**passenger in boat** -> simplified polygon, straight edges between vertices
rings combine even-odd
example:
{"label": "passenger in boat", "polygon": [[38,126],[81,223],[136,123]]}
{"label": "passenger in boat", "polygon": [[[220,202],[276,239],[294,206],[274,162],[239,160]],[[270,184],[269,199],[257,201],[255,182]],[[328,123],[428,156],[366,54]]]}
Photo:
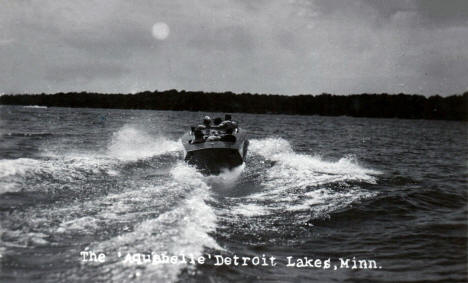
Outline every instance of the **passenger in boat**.
{"label": "passenger in boat", "polygon": [[[238,127],[237,122],[230,120],[232,119],[230,114],[225,114],[225,121],[222,121],[220,117],[215,118],[211,126],[211,119],[209,116],[205,116],[203,120],[203,124],[198,126],[194,131],[195,137],[194,141],[191,143],[199,143],[207,141],[216,141],[235,142],[236,138],[233,134]],[[207,136],[206,138],[203,136]]]}
{"label": "passenger in boat", "polygon": [[223,132],[220,128],[219,126],[223,120],[219,117],[218,117],[213,120],[213,125],[210,129],[210,133],[206,141],[217,141],[221,140]]}
{"label": "passenger in boat", "polygon": [[202,128],[200,127],[196,127],[193,131],[195,139],[191,141],[192,144],[197,143],[201,143],[205,142],[204,134]]}
{"label": "passenger in boat", "polygon": [[218,127],[218,129],[224,130],[227,134],[232,134],[237,127],[238,127],[236,122],[229,120],[224,120]]}
{"label": "passenger in boat", "polygon": [[213,126],[210,127],[210,130],[208,134],[210,136],[218,136],[220,135],[219,126],[222,121],[223,120],[219,117],[218,117],[213,120]]}
{"label": "passenger in boat", "polygon": [[210,117],[209,116],[205,116],[203,120],[203,124],[208,130],[211,126],[211,122],[212,122]]}
{"label": "passenger in boat", "polygon": [[222,139],[222,137],[218,135],[211,135],[205,140],[208,141],[218,141]]}
{"label": "passenger in boat", "polygon": [[213,125],[210,129],[209,131],[209,135],[206,141],[219,141],[221,138],[222,131],[220,130],[219,125],[222,121],[222,119],[218,117],[213,120]]}
{"label": "passenger in boat", "polygon": [[210,136],[211,134],[210,128],[211,130],[212,128],[211,122],[213,122],[209,116],[205,116],[203,120],[203,124],[198,126],[202,129],[205,136]]}
{"label": "passenger in boat", "polygon": [[225,121],[218,123],[221,119],[217,118],[212,129],[216,129],[218,131],[211,131],[209,139],[213,141],[215,140],[219,140],[229,142],[235,142],[236,138],[233,134],[234,132],[238,127],[236,122],[231,120],[232,118],[230,114],[226,114],[225,117]]}
{"label": "passenger in boat", "polygon": [[218,127],[221,123],[222,122],[222,118],[218,117],[213,120],[214,127]]}

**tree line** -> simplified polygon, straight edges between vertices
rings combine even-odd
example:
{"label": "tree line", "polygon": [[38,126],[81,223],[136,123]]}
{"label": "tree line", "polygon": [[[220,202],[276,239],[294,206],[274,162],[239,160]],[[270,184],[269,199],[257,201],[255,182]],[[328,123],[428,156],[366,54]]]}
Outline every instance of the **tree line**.
{"label": "tree line", "polygon": [[294,96],[259,94],[223,92],[209,92],[168,90],[166,91],[147,91],[134,94],[112,94],[85,92],[76,92],[48,94],[14,94],[0,96],[0,104],[9,105],[37,105],[53,107],[78,107],[101,108],[136,109],[204,111],[211,112],[238,112],[266,114],[288,114],[309,115],[367,117],[394,118],[423,119],[468,120],[468,91],[461,95],[455,95],[444,97],[438,95],[429,97],[418,95],[399,94],[395,95],[385,94],[356,94],[344,96],[327,94],[315,95],[300,95]]}

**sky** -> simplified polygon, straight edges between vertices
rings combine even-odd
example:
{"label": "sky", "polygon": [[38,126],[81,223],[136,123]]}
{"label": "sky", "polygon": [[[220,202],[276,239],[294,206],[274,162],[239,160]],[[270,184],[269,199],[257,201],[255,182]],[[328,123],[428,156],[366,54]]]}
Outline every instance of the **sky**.
{"label": "sky", "polygon": [[335,94],[368,93],[411,93],[448,96],[468,91],[468,1],[464,0],[264,0],[133,0],[82,0],[78,1],[58,0],[2,0],[0,4],[0,93],[48,93],[74,91],[134,93],[147,90],[164,90],[171,89],[201,91],[268,93],[289,95],[331,93]]}

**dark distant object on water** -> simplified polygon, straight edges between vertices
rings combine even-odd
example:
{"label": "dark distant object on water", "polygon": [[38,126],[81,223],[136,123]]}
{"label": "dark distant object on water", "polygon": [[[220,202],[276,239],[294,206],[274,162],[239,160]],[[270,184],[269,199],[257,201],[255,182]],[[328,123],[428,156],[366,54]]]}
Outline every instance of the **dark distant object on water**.
{"label": "dark distant object on water", "polygon": [[[206,124],[192,127],[190,132],[186,133],[182,138],[183,145],[186,152],[185,161],[192,165],[196,166],[203,174],[219,174],[224,169],[232,169],[240,165],[244,162],[247,153],[248,143],[245,130],[238,127],[236,122],[231,120],[230,114],[225,116],[230,120],[226,120],[221,123],[215,123],[213,127]],[[211,120],[207,115],[203,121]]]}

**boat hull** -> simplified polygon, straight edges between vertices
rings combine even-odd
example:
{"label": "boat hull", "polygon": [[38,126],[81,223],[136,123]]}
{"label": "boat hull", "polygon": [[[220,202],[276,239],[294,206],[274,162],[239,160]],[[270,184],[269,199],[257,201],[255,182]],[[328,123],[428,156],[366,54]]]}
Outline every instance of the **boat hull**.
{"label": "boat hull", "polygon": [[236,142],[212,141],[208,141],[201,143],[192,143],[189,141],[193,140],[193,136],[189,133],[183,136],[182,141],[186,152],[185,159],[186,162],[198,168],[203,174],[213,174],[215,175],[220,173],[226,169],[230,170],[240,165],[244,162],[247,152],[248,142],[243,131],[239,130],[236,134]]}
{"label": "boat hull", "polygon": [[211,149],[204,149],[188,152],[185,159],[188,163],[195,166],[199,169],[204,173],[211,174],[218,174],[224,169],[231,169],[236,167],[242,164],[243,160],[241,156],[237,150],[228,148],[215,148]]}

